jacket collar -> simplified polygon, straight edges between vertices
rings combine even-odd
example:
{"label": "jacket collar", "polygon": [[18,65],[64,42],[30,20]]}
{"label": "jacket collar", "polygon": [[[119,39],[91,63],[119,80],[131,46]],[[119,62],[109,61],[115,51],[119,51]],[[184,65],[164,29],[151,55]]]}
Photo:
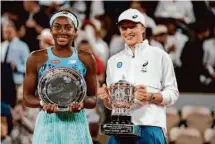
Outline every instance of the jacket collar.
{"label": "jacket collar", "polygon": [[5,42],[8,44],[11,43],[9,44],[15,43],[19,40],[18,37],[14,37],[10,42],[8,41]]}
{"label": "jacket collar", "polygon": [[[141,43],[139,43],[135,45],[135,56],[140,54],[149,44],[148,45],[148,40],[145,40]],[[125,46],[125,50],[124,50],[127,55],[132,56],[133,56],[133,54],[131,49],[126,43]]]}

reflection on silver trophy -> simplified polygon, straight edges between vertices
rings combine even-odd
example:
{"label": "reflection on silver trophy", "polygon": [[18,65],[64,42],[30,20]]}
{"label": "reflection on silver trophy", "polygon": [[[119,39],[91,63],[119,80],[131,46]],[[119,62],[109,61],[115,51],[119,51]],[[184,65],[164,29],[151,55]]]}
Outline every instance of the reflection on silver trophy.
{"label": "reflection on silver trophy", "polygon": [[70,68],[62,67],[56,67],[49,69],[40,79],[40,80],[38,84],[38,93],[40,98],[44,103],[49,104],[53,104],[57,105],[60,111],[66,111],[68,106],[73,103],[75,102],[79,103],[82,102],[86,94],[86,84],[84,78],[75,70]]}
{"label": "reflection on silver trophy", "polygon": [[134,89],[135,87],[128,82],[124,80],[121,80],[116,83],[110,85],[109,90],[111,106],[112,106],[112,110],[111,121],[103,124],[101,126],[101,132],[106,135],[114,135],[128,137],[136,137],[140,136],[140,130],[139,126],[135,125],[131,122],[131,116],[130,112],[133,104],[134,104]]}

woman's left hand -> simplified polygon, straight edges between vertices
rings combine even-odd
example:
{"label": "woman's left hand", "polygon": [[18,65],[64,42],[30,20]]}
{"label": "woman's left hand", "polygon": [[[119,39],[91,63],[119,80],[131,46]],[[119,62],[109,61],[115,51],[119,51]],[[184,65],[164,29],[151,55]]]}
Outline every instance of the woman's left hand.
{"label": "woman's left hand", "polygon": [[140,101],[142,102],[146,102],[150,101],[151,97],[152,94],[147,92],[147,91],[145,87],[141,85],[142,86],[138,86],[136,89],[136,90],[135,94],[136,92],[135,96],[136,94],[135,98]]}
{"label": "woman's left hand", "polygon": [[84,108],[84,103],[82,102],[80,103],[74,103],[69,106],[68,109],[69,112],[80,112],[81,109]]}

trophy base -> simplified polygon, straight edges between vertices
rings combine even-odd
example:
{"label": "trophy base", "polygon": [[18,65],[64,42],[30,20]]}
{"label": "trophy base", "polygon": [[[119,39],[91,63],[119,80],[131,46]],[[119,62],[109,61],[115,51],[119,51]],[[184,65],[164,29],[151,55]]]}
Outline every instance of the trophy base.
{"label": "trophy base", "polygon": [[124,124],[112,123],[103,123],[105,124],[101,124],[101,132],[102,134],[111,136],[112,135],[120,137],[140,137],[141,135],[141,130],[139,126],[137,125],[131,124],[133,123],[128,124]]}

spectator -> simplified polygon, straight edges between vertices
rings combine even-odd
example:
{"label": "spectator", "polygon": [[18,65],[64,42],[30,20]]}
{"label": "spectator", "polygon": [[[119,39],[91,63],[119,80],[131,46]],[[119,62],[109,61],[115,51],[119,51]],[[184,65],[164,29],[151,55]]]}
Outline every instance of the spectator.
{"label": "spectator", "polygon": [[[207,88],[208,90],[206,91],[211,92],[215,92],[215,62],[215,37],[214,37],[210,39],[205,41],[203,44],[204,56],[203,63],[206,69],[205,73],[201,76],[201,82],[205,84],[208,88]],[[215,26],[214,28],[214,35],[215,33]]]}
{"label": "spectator", "polygon": [[179,89],[180,87],[182,91],[191,92],[201,92],[202,90],[202,86],[200,82],[200,76],[204,68],[203,65],[203,53],[204,55],[203,48],[203,43],[205,39],[209,36],[209,30],[205,24],[204,22],[199,22],[195,24],[194,32],[195,36],[195,37],[186,43],[184,48],[182,52],[181,59],[182,64],[181,71],[181,76]]}
{"label": "spectator", "polygon": [[1,95],[2,93],[1,101],[2,101],[8,104],[12,107],[14,107],[16,103],[16,87],[19,87],[22,83],[24,78],[25,68],[25,63],[26,59],[29,54],[29,49],[26,43],[20,40],[17,36],[17,32],[20,28],[21,25],[16,21],[11,20],[4,23],[3,24],[3,38],[4,40],[1,44],[1,52],[0,50],[1,58],[1,64],[2,68],[1,77],[1,84],[2,82],[1,89]]}
{"label": "spectator", "polygon": [[[105,69],[104,65],[102,61],[98,56],[94,55],[96,62],[97,66],[96,67],[97,80],[99,85],[100,85],[104,82],[105,78]],[[93,53],[93,51],[91,45],[87,42],[89,41],[83,40],[82,40],[79,45],[78,49],[81,50],[86,51],[92,53]]]}
{"label": "spectator", "polygon": [[12,120],[12,116],[11,111],[9,105],[5,104],[6,103],[1,102],[1,143],[4,144],[12,144],[12,141],[10,135],[11,131],[13,127]]}
{"label": "spectator", "polygon": [[188,40],[188,37],[182,33],[178,31],[177,30],[177,25],[175,20],[170,18],[171,19],[167,19],[165,23],[167,27],[168,31],[167,42],[167,51],[171,51],[171,54],[170,55],[172,60],[175,67],[181,67],[182,64],[181,63],[180,56],[185,44]]}
{"label": "spectator", "polygon": [[107,61],[109,57],[109,49],[107,43],[103,40],[102,39],[100,34],[99,31],[101,27],[101,25],[99,21],[97,20],[91,21],[93,20],[86,20],[83,22],[83,26],[82,24],[81,29],[78,34],[77,43],[79,44],[81,40],[86,39],[88,41],[92,48],[94,54],[100,58],[103,62],[106,67],[106,65]]}
{"label": "spectator", "polygon": [[24,41],[29,45],[30,51],[31,52],[39,49],[39,42],[36,38],[42,31],[44,28],[48,28],[49,27],[49,23],[48,22],[49,18],[45,13],[45,12],[41,10],[39,5],[37,1],[25,1],[24,0],[23,5],[25,11],[21,17],[23,22],[25,22],[25,26],[26,32],[24,37],[23,38]]}
{"label": "spectator", "polygon": [[16,104],[15,108],[12,111],[13,117],[14,127],[11,133],[13,144],[31,144],[32,142],[32,137],[36,120],[36,118],[39,112],[39,108],[36,109],[25,107],[23,100],[23,86],[22,86],[20,87],[19,88],[17,92],[18,98],[17,106]]}
{"label": "spectator", "polygon": [[48,28],[44,29],[38,37],[38,38],[40,41],[40,49],[45,49],[54,45],[54,40],[50,32],[50,29],[46,29]]}
{"label": "spectator", "polygon": [[161,18],[173,18],[183,23],[188,24],[195,22],[195,18],[193,9],[193,5],[192,5],[191,1],[181,1],[175,0],[177,1],[159,1],[155,12],[155,16]]}
{"label": "spectator", "polygon": [[28,45],[24,42],[20,40],[17,36],[17,32],[20,28],[19,22],[11,20],[10,19],[7,23],[3,24],[3,36],[4,40],[1,44],[1,49],[2,47],[1,54],[1,61],[3,61],[3,58],[4,60],[7,52],[7,57],[6,61],[10,63],[13,71],[13,78],[16,85],[21,85],[24,79],[25,67],[25,63],[28,55],[30,54]]}
{"label": "spectator", "polygon": [[152,32],[153,36],[153,38],[150,42],[151,45],[154,46],[158,47],[165,51],[166,51],[165,44],[166,46],[167,38],[167,30],[166,26],[162,25],[156,25],[158,26],[154,28]]}
{"label": "spectator", "polygon": [[144,2],[140,1],[132,1],[130,7],[131,8],[139,10],[144,16],[146,20],[146,25],[147,29],[148,27],[153,29],[154,28],[156,27],[156,24],[154,20],[145,13],[147,12],[145,7],[144,6]]}

